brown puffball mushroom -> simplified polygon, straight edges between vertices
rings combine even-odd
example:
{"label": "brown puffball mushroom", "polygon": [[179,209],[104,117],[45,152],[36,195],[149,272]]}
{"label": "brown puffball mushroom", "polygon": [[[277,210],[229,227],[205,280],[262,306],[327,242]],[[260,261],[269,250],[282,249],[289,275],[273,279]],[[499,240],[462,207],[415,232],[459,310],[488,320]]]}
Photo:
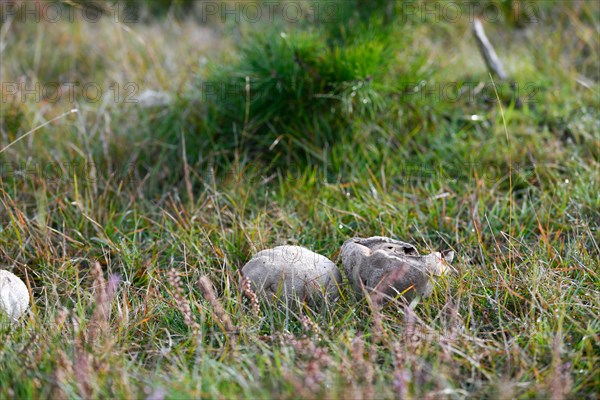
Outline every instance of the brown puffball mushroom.
{"label": "brown puffball mushroom", "polygon": [[375,300],[382,302],[386,299],[394,298],[401,293],[406,300],[411,301],[417,294],[426,297],[431,295],[433,288],[431,281],[432,276],[440,276],[446,271],[454,256],[452,251],[444,253],[435,252],[425,256],[419,255],[415,247],[407,243],[384,237],[377,236],[368,238],[353,238],[346,241],[343,245],[341,251],[342,264],[345,272],[354,289],[362,294],[365,290],[372,295]]}

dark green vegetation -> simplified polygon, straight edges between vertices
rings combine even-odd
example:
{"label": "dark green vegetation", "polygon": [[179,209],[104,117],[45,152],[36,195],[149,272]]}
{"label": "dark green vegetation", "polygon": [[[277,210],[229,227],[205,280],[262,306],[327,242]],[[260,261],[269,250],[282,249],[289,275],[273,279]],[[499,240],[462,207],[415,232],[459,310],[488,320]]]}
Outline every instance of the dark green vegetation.
{"label": "dark green vegetation", "polygon": [[[93,23],[76,14],[72,21],[3,21],[1,36],[2,103],[0,141],[0,264],[29,282],[34,301],[30,315],[14,327],[0,327],[0,397],[107,398],[113,397],[224,398],[357,398],[361,397],[458,398],[469,396],[500,398],[595,398],[599,390],[599,258],[600,192],[598,131],[599,9],[597,2],[531,2],[536,18],[510,12],[525,2],[501,2],[501,18],[484,24],[515,85],[498,81],[495,90],[471,35],[468,14],[456,20],[444,18],[443,4],[424,15],[420,2],[347,2],[295,2],[305,8],[335,4],[334,13],[290,21],[280,17],[251,24],[239,8],[239,20],[198,17],[200,4],[177,3],[184,12],[157,5],[143,22],[117,23],[110,13]],[[294,312],[263,303],[257,311],[240,293],[238,271],[256,250],[284,243],[303,245],[335,260],[341,243],[351,236],[385,235],[410,241],[423,251],[451,248],[457,252],[456,272],[439,281],[432,297],[407,310],[400,301],[377,310],[345,288],[341,300],[318,309]],[[170,94],[171,105],[150,107],[128,102],[150,89]],[[8,95],[20,81],[41,85],[40,95]],[[45,126],[3,151],[13,140],[74,107],[79,110]],[[52,98],[57,81],[65,87],[62,97]],[[104,93],[96,102],[94,88],[82,89],[92,82]],[[200,282],[206,275],[214,286],[214,293]],[[72,102],[68,86],[77,81]]]}

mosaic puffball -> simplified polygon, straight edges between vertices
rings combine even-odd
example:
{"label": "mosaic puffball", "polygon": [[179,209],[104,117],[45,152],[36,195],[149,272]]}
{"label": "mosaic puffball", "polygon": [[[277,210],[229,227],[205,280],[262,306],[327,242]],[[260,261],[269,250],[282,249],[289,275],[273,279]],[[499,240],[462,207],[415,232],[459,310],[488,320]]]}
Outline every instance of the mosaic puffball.
{"label": "mosaic puffball", "polygon": [[300,246],[290,246],[286,245],[260,251],[242,268],[242,275],[250,280],[253,288],[260,296],[271,298],[279,294],[290,300],[297,299],[301,300],[326,296],[332,298],[338,297],[338,286],[341,281],[341,276],[340,272],[332,261],[325,257]]}

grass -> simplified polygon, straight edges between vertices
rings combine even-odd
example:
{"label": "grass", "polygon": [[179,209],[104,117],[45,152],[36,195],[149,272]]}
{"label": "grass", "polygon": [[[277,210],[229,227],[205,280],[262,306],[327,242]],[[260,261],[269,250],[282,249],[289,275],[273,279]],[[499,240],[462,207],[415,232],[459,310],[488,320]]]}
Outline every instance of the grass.
{"label": "grass", "polygon": [[[94,24],[79,18],[55,23],[13,20],[0,28],[2,82],[95,82],[106,95],[95,103],[76,90],[74,102],[62,95],[57,102],[20,95],[2,98],[0,148],[74,107],[79,111],[52,122],[0,153],[0,264],[27,281],[33,301],[30,313],[17,324],[0,323],[0,398],[465,398],[596,398],[599,391],[599,245],[600,205],[598,89],[598,6],[594,3],[538,2],[539,21],[502,19],[484,26],[526,102],[517,108],[509,83],[496,82],[500,102],[470,34],[468,20],[438,22],[402,14],[404,2],[378,8],[360,0],[332,23],[233,23],[216,18],[200,24],[185,1],[187,18],[168,7],[138,23],[118,24],[108,15]],[[348,237],[384,235],[412,242],[423,252],[451,248],[456,251],[455,272],[437,281],[433,296],[408,309],[399,301],[377,309],[344,286],[340,300],[311,309],[292,310],[261,302],[258,310],[242,294],[238,272],[255,251],[281,244],[301,244],[336,261],[340,246]],[[172,105],[149,107],[114,99],[114,87],[124,90],[128,83],[136,84],[136,98],[146,89],[170,94]],[[458,98],[441,94],[443,84],[468,90]],[[227,88],[206,98],[206,83]],[[364,95],[377,100],[362,108],[353,99]],[[250,78],[250,104],[246,100],[246,75]]]}

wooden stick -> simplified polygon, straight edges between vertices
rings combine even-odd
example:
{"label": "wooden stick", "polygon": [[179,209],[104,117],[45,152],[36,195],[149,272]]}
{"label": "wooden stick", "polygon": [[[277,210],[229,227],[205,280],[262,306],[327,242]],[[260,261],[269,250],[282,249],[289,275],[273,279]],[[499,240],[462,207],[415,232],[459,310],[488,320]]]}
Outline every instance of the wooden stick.
{"label": "wooden stick", "polygon": [[480,19],[476,18],[473,23],[473,32],[477,41],[480,51],[490,72],[494,73],[500,80],[507,80],[508,76],[504,69],[504,68],[493,47],[487,37]]}

